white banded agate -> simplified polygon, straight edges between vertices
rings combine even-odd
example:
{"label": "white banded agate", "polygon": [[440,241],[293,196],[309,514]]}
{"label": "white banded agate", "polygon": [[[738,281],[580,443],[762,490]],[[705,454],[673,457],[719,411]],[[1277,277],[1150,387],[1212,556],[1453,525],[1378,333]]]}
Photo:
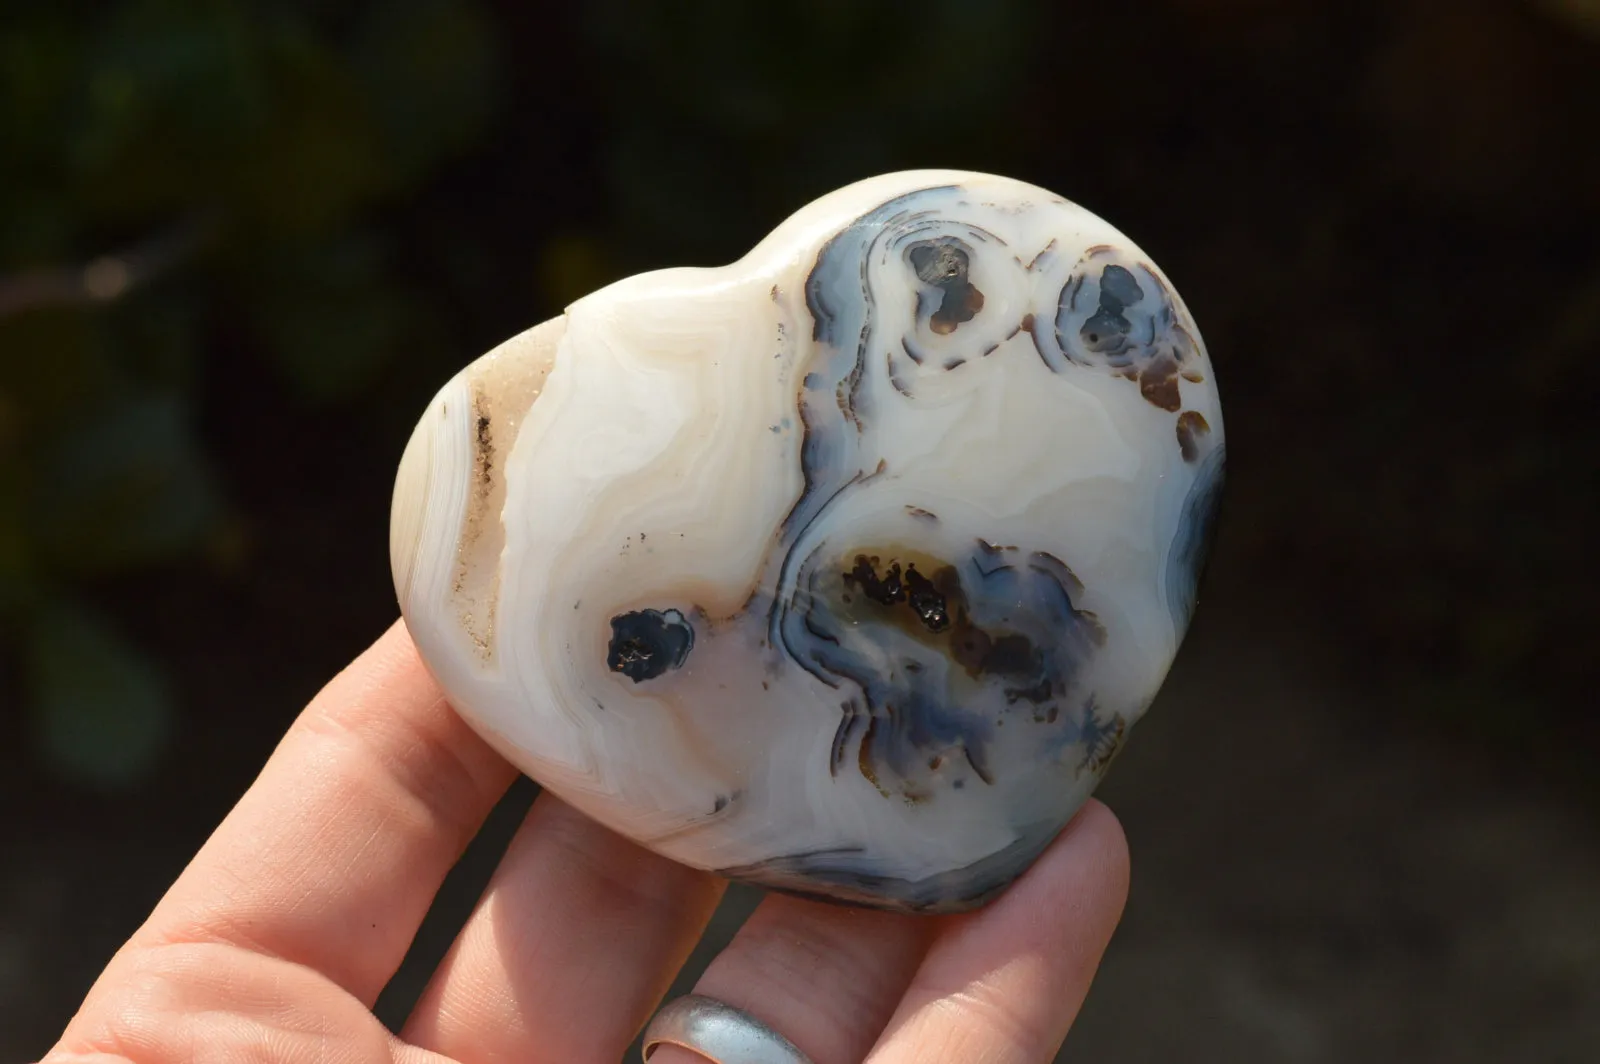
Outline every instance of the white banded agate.
{"label": "white banded agate", "polygon": [[1196,325],[1165,274],[1125,236],[1091,213],[1035,186],[975,172],[925,171],[876,176],[823,197],[792,216],[734,265],[643,273],[601,289],[473,362],[445,385],[424,414],[398,468],[390,542],[395,585],[412,638],[458,711],[526,774],[597,821],[675,860],[776,889],[904,911],[951,912],[982,904],[1023,872],[1087,799],[1164,681],[1190,620],[1223,477],[1224,429],[1212,370]]}

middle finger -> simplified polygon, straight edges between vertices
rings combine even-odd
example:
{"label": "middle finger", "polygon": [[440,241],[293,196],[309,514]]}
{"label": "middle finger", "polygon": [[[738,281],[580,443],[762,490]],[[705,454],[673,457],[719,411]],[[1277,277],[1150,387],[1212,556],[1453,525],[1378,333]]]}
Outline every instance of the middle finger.
{"label": "middle finger", "polygon": [[402,1032],[404,1040],[467,1064],[561,1062],[619,1060],[688,956],[720,900],[724,883],[713,876],[674,863],[612,833],[547,793],[537,798],[479,903],[427,987]]}

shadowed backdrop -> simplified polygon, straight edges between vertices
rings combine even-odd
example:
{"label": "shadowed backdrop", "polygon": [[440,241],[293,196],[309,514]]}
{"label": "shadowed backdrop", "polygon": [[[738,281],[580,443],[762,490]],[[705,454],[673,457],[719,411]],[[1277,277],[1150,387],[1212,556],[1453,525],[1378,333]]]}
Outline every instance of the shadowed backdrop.
{"label": "shadowed backdrop", "polygon": [[[807,200],[865,175],[912,167],[966,167],[1030,180],[1084,205],[1130,235],[1170,274],[1204,330],[1228,415],[1230,482],[1196,624],[1169,683],[1101,792],[1130,831],[1135,880],[1127,916],[1062,1060],[1589,1062],[1600,1042],[1600,811],[1591,544],[1599,436],[1589,404],[1600,383],[1600,5],[1590,0],[1158,0],[1120,4],[1013,0],[561,5],[423,0],[325,6],[304,0],[21,0],[0,21],[0,870],[0,1058],[31,1058],[45,1051],[101,967],[248,783],[304,700],[397,615],[386,550],[392,473],[413,422],[437,387],[466,361],[603,283],[648,268],[730,262]],[[467,909],[533,791],[525,783],[506,801],[451,880],[380,1012],[397,1023]],[[704,947],[714,949],[755,899],[737,890]]]}

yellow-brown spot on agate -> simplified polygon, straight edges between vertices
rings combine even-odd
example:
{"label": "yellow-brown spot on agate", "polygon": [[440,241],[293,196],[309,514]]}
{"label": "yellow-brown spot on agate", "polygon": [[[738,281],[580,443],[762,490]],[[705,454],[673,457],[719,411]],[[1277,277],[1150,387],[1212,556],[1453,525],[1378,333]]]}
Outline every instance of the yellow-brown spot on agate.
{"label": "yellow-brown spot on agate", "polygon": [[1180,413],[1176,423],[1176,433],[1183,460],[1191,464],[1197,461],[1200,455],[1200,443],[1210,432],[1210,427],[1203,415],[1193,410]]}

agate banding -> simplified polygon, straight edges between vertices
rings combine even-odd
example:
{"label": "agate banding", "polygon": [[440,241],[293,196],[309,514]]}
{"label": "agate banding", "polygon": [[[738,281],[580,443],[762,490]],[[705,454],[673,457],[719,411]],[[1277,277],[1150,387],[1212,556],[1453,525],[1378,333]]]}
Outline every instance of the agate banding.
{"label": "agate banding", "polygon": [[885,908],[938,913],[978,906],[1020,875],[1088,798],[1159,689],[1189,625],[1223,479],[1224,433],[1217,391],[1200,333],[1174,288],[1148,256],[1100,218],[1040,188],[988,174],[931,170],[881,176],[839,190],[798,211],[734,265],[642,273],[595,292],[463,369],[425,410],[399,468],[390,548],[401,608],[424,659],[463,716],[524,772],[601,823],[675,860],[774,889]]}

